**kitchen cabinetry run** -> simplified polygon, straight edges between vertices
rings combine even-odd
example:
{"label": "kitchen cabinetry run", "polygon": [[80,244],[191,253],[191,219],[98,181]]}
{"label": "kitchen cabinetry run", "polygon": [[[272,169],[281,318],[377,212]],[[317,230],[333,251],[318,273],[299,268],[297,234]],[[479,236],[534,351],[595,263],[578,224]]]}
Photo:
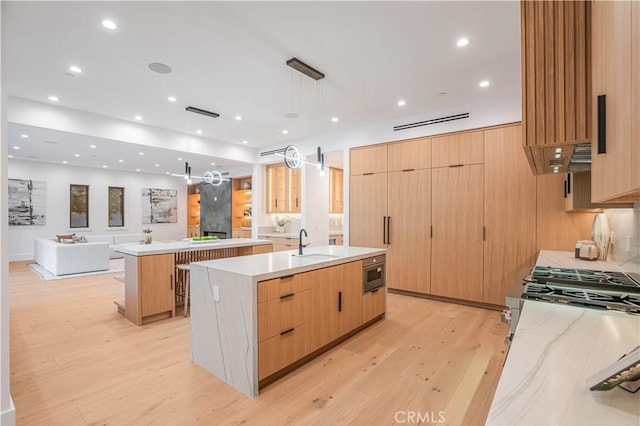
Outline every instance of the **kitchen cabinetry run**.
{"label": "kitchen cabinetry run", "polygon": [[267,213],[299,213],[301,210],[301,174],[300,169],[291,169],[282,164],[267,165],[266,171],[267,183]]}
{"label": "kitchen cabinetry run", "polygon": [[245,229],[236,228],[232,229],[232,238],[251,238],[251,229]]}
{"label": "kitchen cabinetry run", "polygon": [[259,239],[268,240],[272,242],[274,252],[298,249],[299,243],[299,238],[289,237],[259,237]]}
{"label": "kitchen cabinetry run", "polygon": [[200,184],[188,185],[187,208],[187,236],[190,238],[200,236],[200,199],[199,188]]}
{"label": "kitchen cabinetry run", "polygon": [[330,190],[330,195],[329,199],[330,203],[329,208],[329,213],[343,213],[343,180],[344,174],[342,169],[334,168],[329,169],[330,180],[329,184]]}
{"label": "kitchen cabinetry run", "polygon": [[483,131],[476,131],[464,132],[438,137],[432,138],[432,168],[477,164],[483,163]]}
{"label": "kitchen cabinetry run", "polygon": [[388,178],[386,173],[359,175],[351,175],[350,180],[350,244],[356,246],[384,248],[386,244],[387,192]]}
{"label": "kitchen cabinetry run", "polygon": [[232,179],[232,228],[235,229],[243,227],[250,227],[252,218],[252,197],[253,193],[252,188],[252,180],[250,176],[249,176]]}
{"label": "kitchen cabinetry run", "polygon": [[[573,149],[571,145],[591,141],[591,106],[589,101],[591,97],[590,38],[591,1],[521,1],[521,8],[523,145],[531,168],[536,175],[552,172],[551,166],[557,164],[564,172]],[[565,145],[561,159],[556,159],[554,147]]]}
{"label": "kitchen cabinetry run", "polygon": [[590,104],[593,114],[592,167],[592,201],[597,202],[623,202],[640,201],[640,168],[637,163],[640,156],[640,78],[640,4],[635,1],[620,1],[610,2],[598,1],[593,3],[592,24],[592,38],[593,94]]}
{"label": "kitchen cabinetry run", "polygon": [[576,173],[567,173],[564,182],[565,211],[570,212],[600,212],[605,208],[633,208],[633,203],[593,203],[591,200],[591,171]]}

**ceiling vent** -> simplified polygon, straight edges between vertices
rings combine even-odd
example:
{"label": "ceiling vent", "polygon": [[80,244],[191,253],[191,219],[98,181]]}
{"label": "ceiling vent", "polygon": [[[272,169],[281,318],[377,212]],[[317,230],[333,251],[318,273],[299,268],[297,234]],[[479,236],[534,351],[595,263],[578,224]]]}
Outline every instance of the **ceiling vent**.
{"label": "ceiling vent", "polygon": [[406,130],[407,129],[425,126],[436,124],[463,119],[469,118],[470,114],[468,113],[463,113],[459,114],[436,118],[418,122],[394,126],[394,131]]}
{"label": "ceiling vent", "polygon": [[219,114],[217,113],[205,110],[191,106],[189,106],[184,109],[187,111],[192,112],[207,116],[214,118],[218,118]]}

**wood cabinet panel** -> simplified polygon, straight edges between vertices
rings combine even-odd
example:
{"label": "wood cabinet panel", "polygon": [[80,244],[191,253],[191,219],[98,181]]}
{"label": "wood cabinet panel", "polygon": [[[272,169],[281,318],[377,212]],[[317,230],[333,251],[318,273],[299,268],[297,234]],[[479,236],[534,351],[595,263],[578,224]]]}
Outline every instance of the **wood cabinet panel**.
{"label": "wood cabinet panel", "polygon": [[431,147],[432,145],[432,167],[446,167],[456,165],[478,164],[483,163],[483,131],[480,130],[453,134],[439,137],[432,138]]}
{"label": "wood cabinet panel", "polygon": [[287,184],[288,204],[288,212],[295,213],[300,213],[301,209],[301,178],[302,174],[300,169],[287,169],[287,178],[288,186]]}
{"label": "wood cabinet panel", "polygon": [[311,352],[311,342],[310,323],[306,323],[295,327],[294,330],[282,335],[279,334],[271,338],[258,343],[258,379],[261,380],[285,367],[303,357]]}
{"label": "wood cabinet panel", "polygon": [[138,279],[140,295],[141,311],[142,317],[168,312],[173,316],[175,308],[174,291],[173,285],[174,281],[174,258],[173,254],[162,254],[158,255],[142,256],[138,257]]}
{"label": "wood cabinet panel", "polygon": [[350,149],[350,175],[361,175],[367,173],[383,173],[387,171],[387,145],[376,145],[367,147]]}
{"label": "wood cabinet panel", "polygon": [[292,293],[258,304],[258,340],[262,341],[305,323],[309,322],[311,318],[311,291],[307,290],[296,293]]}
{"label": "wood cabinet panel", "polygon": [[363,324],[385,313],[386,309],[386,286],[378,289],[362,294],[362,316],[361,321]]}
{"label": "wood cabinet panel", "polygon": [[363,175],[354,175],[350,177],[350,245],[357,246],[385,248],[384,225],[385,216],[387,216],[387,173]]}
{"label": "wood cabinet panel", "polygon": [[283,296],[301,292],[311,288],[311,283],[307,280],[304,279],[304,274],[297,274],[265,281],[258,282],[258,303],[262,303],[270,300],[279,299]]}
{"label": "wood cabinet panel", "polygon": [[483,259],[483,207],[484,193],[482,165],[464,165],[466,166],[432,169],[432,221],[433,225],[431,281],[431,294],[459,299],[482,302]]}
{"label": "wood cabinet panel", "polygon": [[362,292],[363,288],[362,279],[362,275],[363,269],[361,260],[356,262],[352,262],[338,266],[340,274],[339,303],[338,309],[339,323],[339,335],[343,335],[356,328],[361,325],[362,307]]}
{"label": "wood cabinet panel", "polygon": [[493,129],[485,131],[484,146],[485,146],[484,189],[485,222],[486,230],[484,245],[484,278],[482,302],[498,305],[504,305],[506,296],[513,285],[521,281],[531,267],[535,263],[536,251],[536,178],[532,174],[522,147],[522,127],[518,125]]}
{"label": "wood cabinet panel", "polygon": [[342,169],[334,168],[329,168],[330,176],[330,198],[329,213],[343,213],[343,202],[344,196],[343,185],[344,174]]}
{"label": "wood cabinet panel", "polygon": [[400,171],[410,169],[420,169],[431,168],[431,138],[418,138],[416,139],[393,143],[388,145],[388,171]]}
{"label": "wood cabinet panel", "polygon": [[340,288],[340,268],[326,268],[301,274],[312,290],[313,303],[312,310],[311,333],[311,343],[313,351],[325,345],[338,338],[340,329],[338,310],[338,300]]}
{"label": "wood cabinet panel", "polygon": [[391,288],[428,294],[430,290],[431,240],[430,234],[431,220],[431,169],[426,169],[403,172],[388,172],[388,210],[390,231],[386,265],[387,269],[387,286]]}
{"label": "wood cabinet panel", "polygon": [[286,166],[279,164],[274,165],[268,165],[266,168],[267,184],[267,195],[266,199],[267,209],[267,213],[279,213],[288,211],[286,203],[287,199],[286,189]]}
{"label": "wood cabinet panel", "polygon": [[232,238],[251,238],[251,230],[249,229],[232,229]]}

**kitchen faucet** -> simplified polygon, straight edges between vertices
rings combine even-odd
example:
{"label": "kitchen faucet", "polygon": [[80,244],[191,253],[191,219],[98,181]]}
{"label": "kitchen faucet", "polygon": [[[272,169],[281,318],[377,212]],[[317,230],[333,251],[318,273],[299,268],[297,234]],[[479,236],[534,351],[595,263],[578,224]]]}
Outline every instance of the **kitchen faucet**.
{"label": "kitchen faucet", "polygon": [[302,235],[304,232],[304,235],[308,237],[307,231],[305,229],[301,229],[299,235],[299,250],[298,255],[301,256],[303,255],[303,248],[308,246],[310,244],[303,245],[302,240]]}

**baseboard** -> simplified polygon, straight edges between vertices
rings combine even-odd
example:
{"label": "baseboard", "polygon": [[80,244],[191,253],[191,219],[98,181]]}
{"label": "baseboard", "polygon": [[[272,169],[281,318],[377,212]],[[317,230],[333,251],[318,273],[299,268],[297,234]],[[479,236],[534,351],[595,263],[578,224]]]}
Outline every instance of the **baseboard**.
{"label": "baseboard", "polygon": [[1,412],[0,413],[0,425],[4,426],[6,425],[10,425],[12,426],[16,424],[15,413],[15,407],[13,403],[13,401],[11,397],[9,397],[9,403],[10,405],[8,410]]}
{"label": "baseboard", "polygon": [[33,260],[34,258],[34,254],[32,251],[32,253],[12,254],[9,255],[9,262]]}

